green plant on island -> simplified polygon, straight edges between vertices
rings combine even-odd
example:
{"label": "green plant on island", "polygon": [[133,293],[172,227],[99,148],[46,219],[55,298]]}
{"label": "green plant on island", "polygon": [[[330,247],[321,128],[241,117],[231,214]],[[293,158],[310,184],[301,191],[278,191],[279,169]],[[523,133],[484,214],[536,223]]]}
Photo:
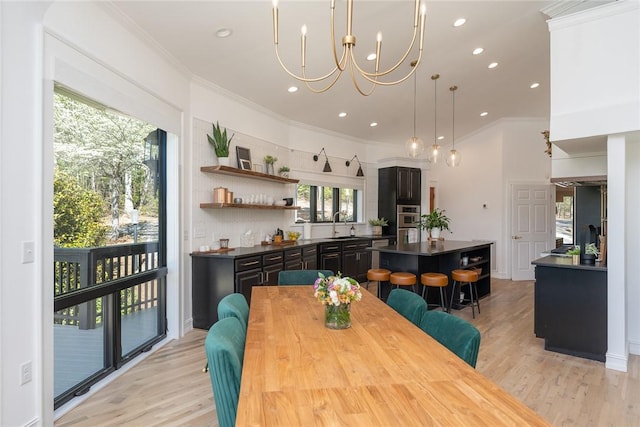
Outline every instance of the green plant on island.
{"label": "green plant on island", "polygon": [[222,130],[217,121],[216,124],[213,124],[213,136],[207,135],[209,143],[213,146],[217,157],[229,157],[229,150],[230,144],[235,134],[228,138],[226,128]]}
{"label": "green plant on island", "polygon": [[388,224],[388,220],[383,217],[381,218],[373,218],[368,220],[368,223],[372,226],[387,226]]}
{"label": "green plant on island", "polygon": [[596,255],[600,254],[599,253],[595,243],[589,243],[585,245],[585,254]]}
{"label": "green plant on island", "polygon": [[580,247],[579,246],[575,246],[567,250],[566,254],[569,255],[580,255],[581,251]]}
{"label": "green plant on island", "polygon": [[427,230],[436,229],[445,230],[449,230],[450,218],[445,215],[445,210],[436,208],[428,214],[421,215],[421,220],[418,224],[419,228]]}

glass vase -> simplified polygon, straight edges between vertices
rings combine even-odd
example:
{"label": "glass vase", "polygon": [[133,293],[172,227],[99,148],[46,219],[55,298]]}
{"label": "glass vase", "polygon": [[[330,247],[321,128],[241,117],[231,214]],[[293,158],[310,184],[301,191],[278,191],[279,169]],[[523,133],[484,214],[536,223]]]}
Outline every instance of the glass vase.
{"label": "glass vase", "polygon": [[325,326],[330,329],[348,329],[351,325],[350,308],[350,304],[346,304],[334,305],[325,305]]}

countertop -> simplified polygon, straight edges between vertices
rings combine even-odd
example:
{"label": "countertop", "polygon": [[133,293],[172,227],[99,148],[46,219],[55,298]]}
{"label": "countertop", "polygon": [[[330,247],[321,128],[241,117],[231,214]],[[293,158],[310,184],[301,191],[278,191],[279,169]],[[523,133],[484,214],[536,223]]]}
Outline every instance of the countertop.
{"label": "countertop", "polygon": [[381,240],[397,237],[393,235],[384,235],[380,236],[374,235],[358,235],[353,237],[343,237],[335,239],[329,238],[298,239],[295,243],[282,245],[257,245],[250,247],[238,247],[232,248],[233,250],[225,252],[201,252],[195,251],[190,254],[191,256],[206,257],[232,258],[255,255],[260,255],[272,252],[295,248],[305,247],[322,243],[338,243],[364,239]]}
{"label": "countertop", "polygon": [[532,264],[537,266],[552,267],[571,269],[589,270],[600,271],[607,271],[607,267],[600,262],[596,261],[595,265],[583,264],[573,264],[572,257],[557,256],[553,256],[549,255],[532,261]]}
{"label": "countertop", "polygon": [[439,240],[435,242],[401,243],[394,245],[368,248],[368,250],[374,251],[412,255],[435,256],[448,253],[470,250],[487,246],[494,242],[488,241],[463,241]]}

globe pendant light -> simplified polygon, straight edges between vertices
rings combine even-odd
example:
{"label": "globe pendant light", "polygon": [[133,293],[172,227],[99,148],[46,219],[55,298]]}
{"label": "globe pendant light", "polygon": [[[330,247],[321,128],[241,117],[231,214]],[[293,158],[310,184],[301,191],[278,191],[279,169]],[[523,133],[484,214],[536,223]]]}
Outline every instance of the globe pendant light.
{"label": "globe pendant light", "polygon": [[427,161],[435,165],[438,162],[440,150],[440,147],[437,142],[437,115],[436,111],[437,105],[437,79],[439,79],[439,74],[435,74],[430,77],[434,82],[434,135],[433,144],[430,148],[427,155]]}
{"label": "globe pendant light", "polygon": [[461,155],[455,148],[455,91],[459,88],[455,85],[449,88],[452,94],[452,148],[449,152],[446,162],[448,166],[453,167],[459,167],[461,160]]}
{"label": "globe pendant light", "polygon": [[[416,86],[417,88],[416,79],[416,75],[414,72],[414,90],[413,113],[413,136],[405,143],[408,155],[412,158],[417,158],[423,153],[424,149],[424,144],[422,140],[416,136]],[[416,66],[416,60],[411,63],[412,68]]]}

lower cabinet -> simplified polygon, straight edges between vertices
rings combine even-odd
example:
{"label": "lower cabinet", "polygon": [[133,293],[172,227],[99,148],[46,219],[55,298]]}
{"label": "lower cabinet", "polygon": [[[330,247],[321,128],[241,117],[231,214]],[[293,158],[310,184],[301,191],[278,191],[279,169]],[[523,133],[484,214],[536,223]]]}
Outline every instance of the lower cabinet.
{"label": "lower cabinet", "polygon": [[325,270],[331,270],[336,274],[342,270],[342,245],[339,243],[324,243],[319,245],[319,250],[320,252],[319,257],[320,269]]}
{"label": "lower cabinet", "polygon": [[332,270],[336,275],[339,271],[345,276],[352,277],[362,283],[366,281],[366,274],[371,264],[371,253],[365,249],[371,244],[369,239],[342,242],[329,242],[272,251],[255,255],[235,256],[192,255],[192,297],[193,327],[203,329],[207,329],[217,321],[217,305],[224,296],[234,292],[242,293],[250,304],[253,286],[277,285],[279,272],[283,270],[306,269],[317,269]]}
{"label": "lower cabinet", "polygon": [[351,241],[343,243],[342,252],[342,264],[343,268],[342,272],[343,276],[354,278],[356,280],[360,283],[363,283],[367,281],[367,273],[371,266],[371,252],[365,249],[371,246],[371,240],[367,239],[365,240]]}

